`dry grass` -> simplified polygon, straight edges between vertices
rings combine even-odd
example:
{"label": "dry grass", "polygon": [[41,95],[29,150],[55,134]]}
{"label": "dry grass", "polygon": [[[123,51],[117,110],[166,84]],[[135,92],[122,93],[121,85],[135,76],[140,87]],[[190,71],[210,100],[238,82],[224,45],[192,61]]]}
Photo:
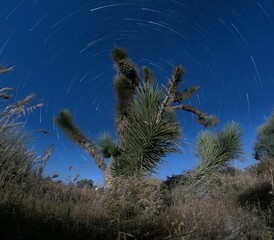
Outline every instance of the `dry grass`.
{"label": "dry grass", "polygon": [[177,239],[267,239],[273,239],[273,225],[271,229],[269,222],[270,214],[254,208],[245,209],[240,207],[237,200],[240,192],[242,193],[258,180],[250,175],[248,172],[242,172],[234,176],[224,175],[215,176],[215,179],[200,185],[196,185],[195,190],[190,186],[179,186],[172,191],[172,197],[173,203],[166,214],[170,223],[170,235],[181,237]]}
{"label": "dry grass", "polygon": [[[34,153],[28,151],[27,144],[30,140],[29,136],[17,122],[17,116],[34,109],[24,107],[32,99],[26,98],[17,104],[13,104],[3,110],[1,115],[0,124],[0,239],[25,239],[82,239],[111,239],[127,240],[134,239],[182,239],[186,240],[190,239],[229,240],[248,239],[269,240],[274,239],[274,206],[272,199],[262,209],[260,203],[265,196],[269,197],[267,190],[269,179],[266,175],[257,176],[254,171],[237,171],[233,174],[216,174],[208,178],[201,178],[199,182],[185,181],[183,185],[178,182],[170,188],[157,179],[149,179],[115,178],[110,189],[97,191],[93,189],[82,189],[53,182],[42,178],[43,169],[50,156],[52,149],[51,145],[42,159],[36,158]],[[6,69],[0,67],[0,73]]]}
{"label": "dry grass", "polygon": [[[245,191],[243,186],[237,184],[242,181],[240,175],[233,180],[229,177],[232,184],[228,187],[219,183],[219,186],[209,187],[206,193],[201,194],[201,186],[194,190],[188,186],[178,186],[170,192],[165,189],[159,181],[149,179],[140,181],[127,179],[128,180],[117,179],[116,186],[106,192],[99,192],[92,189],[85,190],[44,180],[34,175],[22,175],[21,177],[7,182],[1,179],[0,211],[1,217],[1,234],[7,239],[236,239],[273,239],[273,229],[267,216],[267,211],[262,211],[254,208],[253,210],[242,208],[236,203],[237,192]],[[251,178],[248,174],[243,180]],[[225,177],[219,181],[226,182]]]}

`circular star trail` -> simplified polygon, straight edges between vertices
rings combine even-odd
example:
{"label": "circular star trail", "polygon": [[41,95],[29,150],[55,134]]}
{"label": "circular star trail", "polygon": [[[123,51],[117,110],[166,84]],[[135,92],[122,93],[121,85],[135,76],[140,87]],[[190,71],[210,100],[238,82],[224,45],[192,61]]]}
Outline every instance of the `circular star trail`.
{"label": "circular star trail", "polygon": [[[186,70],[184,87],[192,84],[201,86],[199,93],[188,102],[208,113],[217,115],[220,119],[219,128],[229,121],[233,120],[239,122],[245,131],[243,141],[246,153],[246,162],[237,165],[241,167],[252,162],[252,145],[255,139],[256,127],[264,121],[264,117],[271,113],[274,103],[273,91],[274,87],[274,74],[273,70],[274,54],[274,5],[272,0],[230,0],[166,0],[162,1],[142,0],[129,0],[125,1],[103,0],[94,1],[88,0],[75,1],[71,0],[16,0],[12,1],[2,0],[0,6],[0,65],[15,66],[13,73],[1,76],[1,85],[15,87],[14,99],[19,99],[31,93],[36,93],[38,101],[43,102],[45,106],[26,119],[27,129],[46,129],[49,135],[38,135],[33,147],[40,153],[51,144],[55,144],[55,149],[47,168],[47,174],[59,173],[62,180],[71,181],[78,172],[82,178],[91,178],[100,183],[102,177],[91,159],[78,147],[69,142],[54,124],[53,119],[61,108],[70,108],[76,121],[93,140],[103,130],[114,131],[113,120],[115,98],[113,92],[112,81],[115,73],[112,65],[110,53],[114,46],[118,46],[126,49],[132,59],[139,67],[146,66],[152,69],[159,84],[166,83],[175,65],[182,64]],[[191,149],[196,134],[202,130],[196,123],[194,118],[186,113],[178,113],[179,119],[183,129],[183,153],[169,156],[159,169],[160,177],[192,168],[197,163]]]}

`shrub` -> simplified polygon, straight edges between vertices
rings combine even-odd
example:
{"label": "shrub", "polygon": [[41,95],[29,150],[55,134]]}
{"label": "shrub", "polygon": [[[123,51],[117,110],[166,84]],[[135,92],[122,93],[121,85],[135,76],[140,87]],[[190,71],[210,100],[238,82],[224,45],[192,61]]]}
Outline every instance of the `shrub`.
{"label": "shrub", "polygon": [[128,219],[139,218],[147,219],[148,218],[152,218],[156,216],[163,211],[164,207],[164,193],[161,182],[155,179],[144,179],[128,178],[118,177],[113,180],[111,188],[107,189],[104,195],[104,204],[107,210],[110,215],[116,218]]}
{"label": "shrub", "polygon": [[269,193],[272,189],[272,185],[268,182],[260,182],[262,183],[258,183],[254,186],[247,189],[240,194],[239,193],[238,199],[238,203],[242,206],[257,207],[262,209],[266,209],[271,206],[272,201],[273,203],[274,198],[272,194]]}

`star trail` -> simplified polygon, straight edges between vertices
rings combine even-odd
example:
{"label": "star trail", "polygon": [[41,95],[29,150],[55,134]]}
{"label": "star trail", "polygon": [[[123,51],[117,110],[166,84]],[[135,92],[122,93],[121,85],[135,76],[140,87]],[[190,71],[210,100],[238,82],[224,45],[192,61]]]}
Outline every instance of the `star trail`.
{"label": "star trail", "polygon": [[[144,65],[152,69],[159,85],[167,82],[175,65],[182,64],[186,70],[184,86],[197,85],[201,87],[198,94],[188,102],[208,113],[217,115],[221,121],[215,130],[232,120],[239,122],[244,130],[243,142],[246,154],[245,162],[235,163],[238,168],[253,163],[252,148],[256,135],[256,129],[273,110],[274,102],[273,90],[274,86],[274,2],[270,0],[209,0],[165,0],[161,1],[143,0],[99,0],[95,1],[87,0],[74,1],[70,0],[30,0],[16,1],[2,0],[0,4],[0,65],[14,66],[14,71],[1,77],[1,85],[15,88],[14,100],[35,92],[37,101],[43,102],[45,106],[25,119],[27,128],[31,131],[44,128],[49,134],[35,134],[34,148],[40,155],[50,144],[54,144],[54,151],[46,169],[46,174],[51,175],[58,172],[62,180],[71,181],[77,173],[81,178],[89,178],[99,183],[103,180],[93,161],[77,146],[73,145],[55,125],[53,119],[61,108],[69,108],[73,114],[76,121],[93,140],[104,130],[114,131],[113,117],[115,100],[112,83],[115,72],[112,65],[110,53],[114,46],[125,48],[140,70]],[[192,116],[182,112],[178,116],[183,129],[183,153],[170,155],[158,170],[157,176],[162,177],[193,168],[197,162],[192,152],[192,147],[196,134],[203,129],[197,125]]]}

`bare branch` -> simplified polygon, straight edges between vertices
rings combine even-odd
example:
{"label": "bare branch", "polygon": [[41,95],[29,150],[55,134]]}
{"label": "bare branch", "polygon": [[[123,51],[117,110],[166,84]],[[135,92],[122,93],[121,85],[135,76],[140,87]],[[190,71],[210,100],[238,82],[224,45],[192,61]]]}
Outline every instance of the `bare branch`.
{"label": "bare branch", "polygon": [[91,140],[86,138],[82,138],[78,143],[94,160],[99,169],[101,170],[104,175],[107,168],[107,167],[103,158],[101,154],[97,151],[96,147]]}
{"label": "bare branch", "polygon": [[173,110],[182,110],[190,112],[196,115],[200,118],[202,118],[206,115],[203,112],[189,105],[183,104],[175,106],[172,107]]}
{"label": "bare branch", "polygon": [[176,95],[178,86],[181,80],[184,70],[182,66],[177,66],[175,69],[171,79],[169,82],[167,90],[167,94],[160,107],[157,117],[157,121],[158,123],[161,119],[164,112],[167,107],[171,107],[175,100]]}
{"label": "bare branch", "polygon": [[205,126],[206,127],[211,126],[215,126],[217,124],[218,120],[216,116],[212,115],[208,115],[201,111],[189,105],[183,104],[177,106],[171,107],[171,109],[176,110],[182,110],[193,113],[193,114],[197,115],[197,119],[200,124]]}

